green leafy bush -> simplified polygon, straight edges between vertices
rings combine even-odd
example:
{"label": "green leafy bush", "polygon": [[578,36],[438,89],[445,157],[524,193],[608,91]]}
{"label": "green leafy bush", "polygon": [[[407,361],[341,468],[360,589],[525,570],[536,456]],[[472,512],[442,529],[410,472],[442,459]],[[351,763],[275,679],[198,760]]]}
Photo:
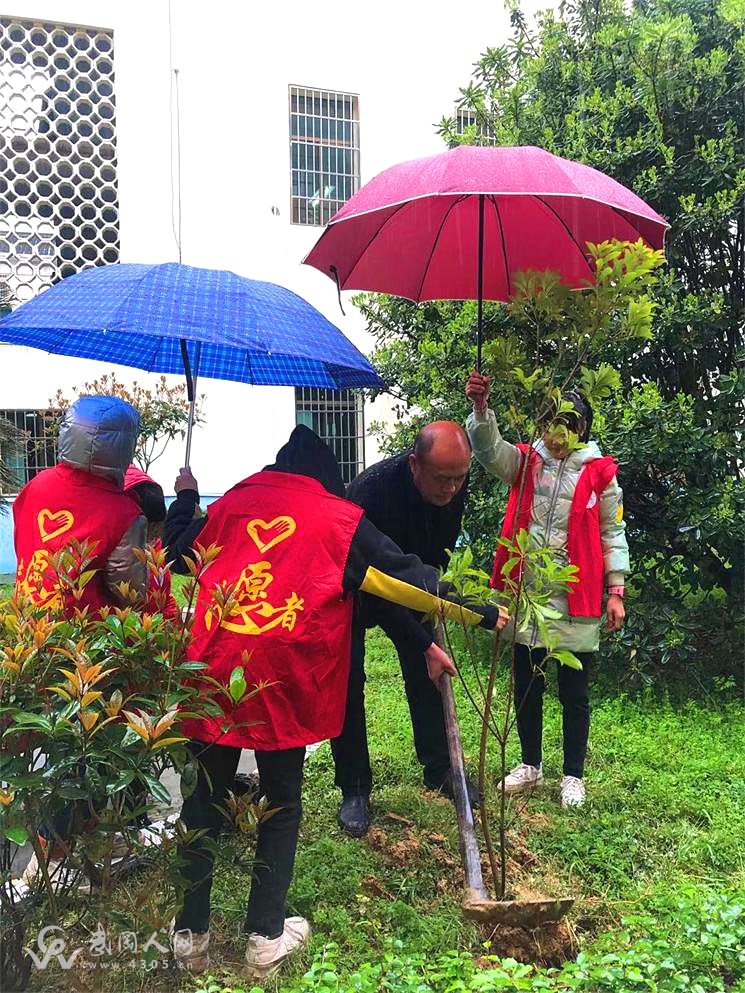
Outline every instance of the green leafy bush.
{"label": "green leafy bush", "polygon": [[[92,543],[75,543],[45,559],[43,588],[28,596],[20,586],[9,599],[0,599],[0,979],[3,988],[24,989],[32,966],[23,949],[25,931],[59,922],[69,913],[87,923],[105,921],[139,934],[167,928],[182,887],[172,838],[154,849],[147,846],[139,832],[144,815],[172,799],[160,776],[169,769],[180,773],[182,794],[196,781],[196,765],[180,725],[185,716],[219,716],[261,689],[247,684],[242,666],[234,669],[227,687],[202,673],[205,664],[188,660],[189,617],[169,616],[165,551],[153,546],[140,554],[150,577],[148,612],[137,607],[138,599],[124,583],[118,587],[124,606],[96,611],[79,607],[85,587],[95,574]],[[121,867],[147,850],[153,880],[125,913],[111,902]],[[30,844],[40,871],[21,888],[13,870],[19,847]],[[192,603],[196,579],[219,552],[218,546],[198,547],[190,568],[193,579],[185,601]],[[260,804],[230,811],[239,829],[248,833],[265,811]],[[176,824],[176,838],[182,841],[188,836],[182,822]]]}

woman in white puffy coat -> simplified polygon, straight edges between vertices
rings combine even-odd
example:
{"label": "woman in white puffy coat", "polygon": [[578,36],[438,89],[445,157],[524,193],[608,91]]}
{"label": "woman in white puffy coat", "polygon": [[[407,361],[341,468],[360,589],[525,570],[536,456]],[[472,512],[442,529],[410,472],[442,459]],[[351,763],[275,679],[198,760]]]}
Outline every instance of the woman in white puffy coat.
{"label": "woman in white puffy coat", "polygon": [[[569,561],[579,566],[579,580],[571,594],[559,593],[550,603],[561,615],[549,624],[552,648],[572,651],[582,663],[582,670],[558,666],[559,694],[563,715],[564,775],[561,785],[562,806],[581,806],[585,801],[584,770],[590,719],[588,675],[599,645],[603,588],[607,595],[605,613],[608,630],[620,630],[624,620],[624,578],[629,566],[622,497],[612,460],[603,459],[596,442],[588,440],[593,411],[584,399],[574,394],[575,411],[568,424],[586,445],[571,453],[548,433],[533,445],[524,495],[524,522],[536,547],[548,546],[562,565]],[[534,625],[515,635],[515,701],[523,761],[504,780],[503,788],[510,793],[523,793],[542,785],[542,717],[546,650]],[[526,453],[501,437],[494,412],[488,408],[490,378],[473,372],[465,390],[474,407],[466,425],[476,459],[492,474],[514,489],[508,506],[509,530],[514,526],[522,464]],[[593,542],[597,543],[597,553],[593,555]]]}

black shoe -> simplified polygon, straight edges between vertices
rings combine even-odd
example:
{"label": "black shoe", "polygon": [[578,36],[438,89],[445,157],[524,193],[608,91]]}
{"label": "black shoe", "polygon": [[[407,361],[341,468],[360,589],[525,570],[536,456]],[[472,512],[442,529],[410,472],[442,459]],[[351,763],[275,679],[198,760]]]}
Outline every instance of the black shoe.
{"label": "black shoe", "polygon": [[370,826],[370,817],[371,813],[369,795],[365,794],[358,794],[344,798],[338,812],[337,821],[342,830],[353,838],[361,838],[366,834]]}
{"label": "black shoe", "polygon": [[[449,769],[444,778],[437,784],[432,783],[425,780],[425,786],[430,789],[440,793],[454,802],[454,793],[452,775]],[[469,776],[466,776],[466,784],[468,797],[472,810],[478,809],[480,802],[480,795],[476,786],[472,781]]]}

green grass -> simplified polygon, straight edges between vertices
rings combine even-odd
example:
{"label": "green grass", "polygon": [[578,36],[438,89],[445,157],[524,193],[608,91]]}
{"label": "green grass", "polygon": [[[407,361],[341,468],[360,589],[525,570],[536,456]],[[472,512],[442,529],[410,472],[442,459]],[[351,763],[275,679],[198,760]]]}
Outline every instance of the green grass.
{"label": "green grass", "polygon": [[183,592],[183,588],[185,584],[190,578],[189,576],[183,575],[172,574],[172,590],[175,598],[182,607],[186,601]]}
{"label": "green grass", "polygon": [[[608,685],[596,688],[587,776],[588,805],[579,812],[561,811],[557,798],[561,764],[561,728],[553,676],[547,689],[544,739],[547,787],[516,812],[513,835],[521,852],[536,856],[522,882],[551,895],[570,893],[578,899],[571,919],[581,947],[591,948],[599,933],[620,929],[621,918],[653,918],[663,932],[681,896],[745,889],[745,742],[742,703],[726,697],[674,702],[657,693],[628,699]],[[306,766],[305,814],[288,911],[309,917],[314,929],[311,952],[272,988],[289,989],[315,954],[334,941],[337,968],[342,975],[382,956],[391,937],[400,941],[403,953],[435,954],[456,948],[480,955],[488,934],[463,921],[459,911],[459,858],[454,812],[449,803],[423,790],[413,747],[408,712],[396,656],[383,636],[375,632],[368,641],[367,711],[375,780],[375,825],[370,838],[360,842],[342,836],[334,821],[339,800],[328,744],[314,754]],[[250,990],[239,974],[244,942],[240,932],[250,877],[250,848],[236,838],[226,839],[213,888],[214,989]],[[477,721],[460,691],[458,701],[468,765],[474,769],[477,751]],[[177,978],[111,978],[108,990],[178,989]],[[182,990],[209,988],[187,977],[181,979]],[[518,757],[515,742],[511,743],[510,762]]]}

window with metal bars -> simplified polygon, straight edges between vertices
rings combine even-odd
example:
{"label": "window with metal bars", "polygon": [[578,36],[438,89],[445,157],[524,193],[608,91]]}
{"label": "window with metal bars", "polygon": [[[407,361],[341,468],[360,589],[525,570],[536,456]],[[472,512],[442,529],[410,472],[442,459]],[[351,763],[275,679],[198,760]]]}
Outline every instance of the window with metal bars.
{"label": "window with metal bars", "polygon": [[485,118],[480,119],[476,112],[470,110],[465,108],[457,108],[455,120],[456,122],[456,133],[463,135],[470,129],[474,129],[479,144],[484,145],[496,145],[496,139],[492,132]]}
{"label": "window with metal bars", "polygon": [[291,219],[294,224],[325,225],[339,208],[360,188],[359,102],[356,95],[290,85],[289,90],[289,113],[291,169]]}
{"label": "window with metal bars", "polygon": [[0,417],[10,422],[16,429],[16,436],[8,441],[0,441],[0,457],[8,468],[13,481],[6,489],[6,493],[16,493],[39,472],[56,464],[57,458],[57,450],[56,435],[51,434],[47,411],[8,409],[0,409]]}
{"label": "window with metal bars", "polygon": [[296,389],[296,422],[307,426],[326,442],[337,457],[345,484],[351,482],[364,466],[364,411],[362,394],[353,390],[337,391],[319,388],[302,387]]}
{"label": "window with metal bars", "polygon": [[6,285],[10,303],[22,303],[63,278],[93,265],[112,263],[119,261],[119,228],[113,38],[112,31],[0,15],[0,161],[3,185],[0,201],[0,282]]}

